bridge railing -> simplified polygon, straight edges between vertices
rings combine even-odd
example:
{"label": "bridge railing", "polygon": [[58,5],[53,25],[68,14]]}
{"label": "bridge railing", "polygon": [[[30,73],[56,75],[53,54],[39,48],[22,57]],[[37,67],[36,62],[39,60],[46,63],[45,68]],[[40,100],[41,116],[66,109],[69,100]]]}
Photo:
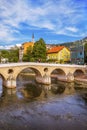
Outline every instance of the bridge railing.
{"label": "bridge railing", "polygon": [[55,66],[68,67],[84,67],[85,68],[86,67],[87,69],[87,65],[82,65],[68,64],[63,64],[49,63],[41,63],[37,62],[39,63],[35,62],[23,62],[19,63],[8,63],[0,64],[0,67],[4,67],[17,66],[26,66],[27,65],[34,66],[32,65],[37,66]]}

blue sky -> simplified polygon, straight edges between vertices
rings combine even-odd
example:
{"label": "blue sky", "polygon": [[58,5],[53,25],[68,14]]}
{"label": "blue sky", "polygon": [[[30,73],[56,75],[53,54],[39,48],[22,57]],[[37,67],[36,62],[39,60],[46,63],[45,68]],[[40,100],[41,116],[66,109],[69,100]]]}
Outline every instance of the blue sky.
{"label": "blue sky", "polygon": [[0,48],[11,46],[21,44],[24,42],[33,40],[32,39],[32,35],[34,32],[35,40],[36,42],[39,38],[43,38],[44,39],[46,43],[52,44],[67,42],[72,41],[79,40],[87,36],[87,0],[0,0]]}

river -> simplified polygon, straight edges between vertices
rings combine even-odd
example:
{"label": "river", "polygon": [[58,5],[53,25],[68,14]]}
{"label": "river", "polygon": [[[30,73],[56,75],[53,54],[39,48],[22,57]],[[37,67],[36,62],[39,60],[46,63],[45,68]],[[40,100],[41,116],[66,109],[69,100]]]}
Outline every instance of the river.
{"label": "river", "polygon": [[82,130],[87,130],[87,89],[82,89],[80,86],[73,83],[69,83],[61,82],[54,80],[52,82],[51,86],[52,90],[45,90],[46,86],[39,84],[36,83],[32,77],[28,81],[28,76],[23,78],[21,75],[20,77],[17,81],[17,88],[15,89],[7,89],[5,88],[1,85],[2,81],[0,78],[0,130],[77,130],[75,129]]}

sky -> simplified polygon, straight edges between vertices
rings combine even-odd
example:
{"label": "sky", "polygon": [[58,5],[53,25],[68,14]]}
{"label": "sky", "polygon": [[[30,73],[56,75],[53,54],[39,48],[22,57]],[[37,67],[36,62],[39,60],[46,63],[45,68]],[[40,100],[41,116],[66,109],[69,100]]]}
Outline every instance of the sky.
{"label": "sky", "polygon": [[61,43],[74,41],[79,40],[85,37],[87,37],[87,0],[0,0],[0,49],[5,48],[7,48],[15,45],[19,45],[25,42],[32,41],[32,34],[34,34],[34,40],[36,41],[40,39],[41,38],[43,38],[47,45],[48,44],[56,44]]}

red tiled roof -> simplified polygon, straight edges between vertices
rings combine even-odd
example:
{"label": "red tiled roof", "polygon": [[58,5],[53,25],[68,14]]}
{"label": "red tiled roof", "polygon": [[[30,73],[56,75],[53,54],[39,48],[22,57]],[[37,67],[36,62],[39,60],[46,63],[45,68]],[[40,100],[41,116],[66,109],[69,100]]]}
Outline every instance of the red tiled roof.
{"label": "red tiled roof", "polygon": [[64,46],[58,46],[54,47],[47,51],[47,53],[54,53],[58,52],[64,48]]}

